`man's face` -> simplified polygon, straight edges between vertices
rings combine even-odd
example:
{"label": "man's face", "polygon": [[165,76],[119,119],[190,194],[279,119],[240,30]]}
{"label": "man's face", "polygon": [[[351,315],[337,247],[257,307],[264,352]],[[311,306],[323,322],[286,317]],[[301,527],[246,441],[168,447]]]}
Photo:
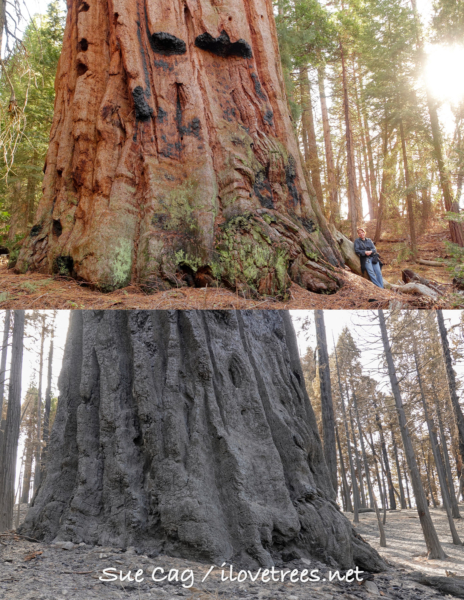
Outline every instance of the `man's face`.
{"label": "man's face", "polygon": [[363,240],[366,238],[366,234],[365,231],[361,230],[358,230],[359,237]]}

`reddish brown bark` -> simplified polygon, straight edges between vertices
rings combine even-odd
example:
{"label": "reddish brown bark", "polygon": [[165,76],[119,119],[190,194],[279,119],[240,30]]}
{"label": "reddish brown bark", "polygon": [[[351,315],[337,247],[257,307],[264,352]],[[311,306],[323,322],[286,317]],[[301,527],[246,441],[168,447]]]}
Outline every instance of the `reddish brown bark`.
{"label": "reddish brown bark", "polygon": [[314,291],[334,291],[340,286],[330,267],[343,261],[306,185],[285,97],[271,0],[68,0],[68,18],[56,85],[57,97],[44,183],[44,194],[39,206],[34,227],[23,248],[17,266],[19,270],[61,271],[97,284],[102,289],[112,289],[138,281],[155,288],[188,283],[202,286],[216,279],[236,287],[245,286],[262,293],[283,293],[292,279]]}

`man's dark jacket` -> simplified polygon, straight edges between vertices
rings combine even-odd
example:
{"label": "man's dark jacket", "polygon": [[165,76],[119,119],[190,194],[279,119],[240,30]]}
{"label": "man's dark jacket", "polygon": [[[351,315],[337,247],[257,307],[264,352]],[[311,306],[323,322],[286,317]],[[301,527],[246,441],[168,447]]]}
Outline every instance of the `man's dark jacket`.
{"label": "man's dark jacket", "polygon": [[[377,252],[374,244],[370,238],[366,238],[364,241],[360,238],[357,238],[354,243],[354,249],[356,253],[360,258],[362,274],[367,271],[365,265],[367,257],[365,253],[367,251],[371,251],[374,253],[369,257],[372,258]],[[380,267],[383,267],[382,263],[379,258]]]}

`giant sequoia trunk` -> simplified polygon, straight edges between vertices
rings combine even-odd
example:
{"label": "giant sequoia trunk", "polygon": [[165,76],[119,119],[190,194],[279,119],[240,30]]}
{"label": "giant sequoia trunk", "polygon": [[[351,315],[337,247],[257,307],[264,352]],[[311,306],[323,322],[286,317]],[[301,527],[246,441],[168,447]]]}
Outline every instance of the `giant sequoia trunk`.
{"label": "giant sequoia trunk", "polygon": [[305,389],[297,345],[289,315],[270,311],[248,313],[216,312],[76,312],[72,314],[60,382],[60,398],[51,436],[45,477],[21,531],[36,538],[139,547],[153,554],[162,553],[219,563],[226,559],[253,565],[268,565],[285,558],[318,556],[347,568],[355,564],[366,570],[383,569],[381,557],[360,538],[335,504],[335,495],[323,454],[315,417]]}
{"label": "giant sequoia trunk", "polygon": [[183,284],[206,285],[216,281],[269,294],[282,294],[293,280],[310,290],[324,293],[336,291],[340,284],[332,268],[343,263],[326,223],[307,188],[285,96],[271,0],[68,0],[68,17],[56,83],[57,95],[42,197],[34,225],[20,255],[17,269],[70,274],[110,291],[136,281],[156,290]]}

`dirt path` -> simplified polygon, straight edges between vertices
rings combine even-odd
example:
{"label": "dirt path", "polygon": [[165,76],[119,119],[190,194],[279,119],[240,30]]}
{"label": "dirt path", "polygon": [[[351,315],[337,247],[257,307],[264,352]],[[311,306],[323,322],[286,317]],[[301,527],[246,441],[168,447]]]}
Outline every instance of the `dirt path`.
{"label": "dirt path", "polygon": [[[388,561],[403,567],[408,570],[420,570],[432,576],[446,576],[446,572],[450,571],[464,578],[464,546],[459,547],[453,545],[446,515],[442,509],[430,509],[433,521],[443,548],[448,557],[446,561],[432,560],[426,560],[426,548],[423,537],[417,510],[400,510],[388,512],[385,528],[387,543],[387,548],[380,548],[377,523],[375,513],[364,513],[360,515],[360,522],[355,529]],[[464,504],[460,504],[460,509],[463,519],[454,521],[460,538],[464,543]],[[346,514],[351,521],[353,515]]]}

